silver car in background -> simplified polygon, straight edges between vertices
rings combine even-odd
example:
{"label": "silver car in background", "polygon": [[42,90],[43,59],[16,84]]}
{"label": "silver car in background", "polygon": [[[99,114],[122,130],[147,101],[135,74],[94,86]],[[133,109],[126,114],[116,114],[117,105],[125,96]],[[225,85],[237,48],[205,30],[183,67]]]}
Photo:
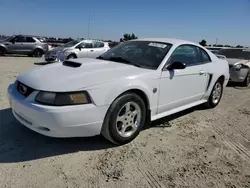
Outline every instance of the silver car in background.
{"label": "silver car in background", "polygon": [[60,47],[58,47],[48,51],[45,55],[45,61],[48,62],[63,62],[63,61],[68,59],[85,58],[95,58],[99,56],[110,49],[109,44],[105,42],[94,40],[80,40],[82,41],[76,40],[74,40],[67,43]]}
{"label": "silver car in background", "polygon": [[216,55],[221,57],[222,59],[224,55],[225,59],[226,58],[229,64],[230,76],[230,80],[228,81],[241,83],[244,84],[242,85],[247,87],[250,83],[250,49],[236,49],[230,48],[232,49],[222,49],[217,52]]}
{"label": "silver car in background", "polygon": [[31,56],[36,57],[42,57],[42,55],[48,51],[48,44],[47,44],[45,39],[42,37],[27,35],[16,35],[18,36],[13,36],[5,39],[2,41],[0,41],[0,56],[4,56],[6,54],[18,54]]}

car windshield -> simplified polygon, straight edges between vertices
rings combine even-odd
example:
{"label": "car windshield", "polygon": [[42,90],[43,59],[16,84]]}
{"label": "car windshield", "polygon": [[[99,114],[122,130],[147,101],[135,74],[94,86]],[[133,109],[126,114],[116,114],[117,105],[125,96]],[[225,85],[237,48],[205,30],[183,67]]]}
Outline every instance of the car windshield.
{"label": "car windshield", "polygon": [[12,36],[2,39],[5,41],[9,41],[15,37],[16,36]]}
{"label": "car windshield", "polygon": [[222,49],[217,52],[218,55],[223,55],[227,57],[225,58],[238,59],[250,60],[250,49]]}
{"label": "car windshield", "polygon": [[68,47],[72,47],[79,43],[81,41],[74,40],[72,41],[71,41],[63,45],[63,47],[68,48]]}
{"label": "car windshield", "polygon": [[128,41],[119,44],[111,49],[100,56],[97,58],[107,60],[123,63],[130,64],[139,67],[153,69],[157,69],[168,52],[172,45],[168,43],[159,42],[145,41]]}

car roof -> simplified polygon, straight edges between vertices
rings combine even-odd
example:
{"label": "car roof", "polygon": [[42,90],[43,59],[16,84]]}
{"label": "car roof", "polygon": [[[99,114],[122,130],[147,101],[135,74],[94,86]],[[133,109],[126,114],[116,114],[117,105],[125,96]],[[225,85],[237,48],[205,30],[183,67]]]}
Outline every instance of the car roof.
{"label": "car roof", "polygon": [[169,43],[174,45],[177,44],[177,45],[180,44],[191,44],[201,46],[198,44],[190,41],[177,39],[171,38],[142,38],[140,39],[136,39],[133,41],[145,41],[160,42]]}
{"label": "car roof", "polygon": [[46,37],[32,35],[12,35],[14,36],[18,36],[29,37],[40,38],[44,38]]}
{"label": "car roof", "polygon": [[85,39],[83,40],[79,40],[79,42],[101,42],[106,43],[100,40],[90,39]]}

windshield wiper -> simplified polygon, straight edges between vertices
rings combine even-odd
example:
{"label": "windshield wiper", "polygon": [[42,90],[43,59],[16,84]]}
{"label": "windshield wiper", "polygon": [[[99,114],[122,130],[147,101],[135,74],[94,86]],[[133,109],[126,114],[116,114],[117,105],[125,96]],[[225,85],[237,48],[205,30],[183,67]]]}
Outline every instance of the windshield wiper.
{"label": "windshield wiper", "polygon": [[142,66],[138,64],[130,61],[126,59],[123,59],[125,58],[118,56],[120,57],[111,57],[108,59],[107,60],[118,62],[129,64],[137,67],[141,67]]}

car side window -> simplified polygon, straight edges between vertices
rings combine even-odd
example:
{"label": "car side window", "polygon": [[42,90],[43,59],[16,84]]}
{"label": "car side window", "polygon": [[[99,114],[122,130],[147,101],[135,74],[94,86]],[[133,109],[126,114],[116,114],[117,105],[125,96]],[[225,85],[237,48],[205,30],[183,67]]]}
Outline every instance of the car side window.
{"label": "car side window", "polygon": [[202,62],[205,63],[211,62],[211,58],[210,57],[206,51],[200,48]]}
{"label": "car side window", "polygon": [[34,43],[36,41],[31,37],[26,37],[26,42],[29,43]]}
{"label": "car side window", "polygon": [[93,48],[93,44],[91,43],[90,43],[83,42],[78,45],[78,46],[82,48]]}
{"label": "car side window", "polygon": [[16,42],[26,42],[26,41],[25,37],[21,36],[20,36],[16,38],[15,41]]}
{"label": "car side window", "polygon": [[174,51],[170,57],[170,63],[177,62],[181,62],[186,64],[186,66],[190,66],[202,64],[200,52],[198,47],[191,45],[182,45],[178,47],[174,50]]}
{"label": "car side window", "polygon": [[95,42],[94,44],[94,48],[100,48],[104,47],[104,43],[100,42]]}

